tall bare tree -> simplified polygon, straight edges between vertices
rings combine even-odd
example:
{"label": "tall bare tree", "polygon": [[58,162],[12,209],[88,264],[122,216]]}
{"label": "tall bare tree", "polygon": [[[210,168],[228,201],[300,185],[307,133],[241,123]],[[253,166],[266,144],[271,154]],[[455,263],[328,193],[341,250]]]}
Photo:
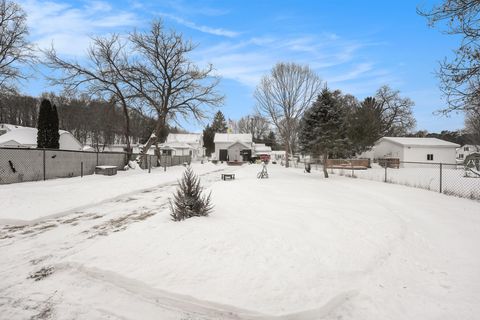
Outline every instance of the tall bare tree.
{"label": "tall bare tree", "polygon": [[274,66],[269,75],[264,76],[261,80],[254,93],[259,113],[267,117],[276,128],[285,145],[286,156],[286,165],[288,168],[289,162],[288,163],[289,153],[293,155],[298,132],[299,122],[304,112],[311,104],[315,99],[319,92],[321,87],[321,80],[308,66],[304,66],[293,63],[279,63]]}
{"label": "tall bare tree", "polygon": [[223,102],[223,96],[215,91],[220,79],[214,73],[214,67],[210,65],[203,69],[193,63],[188,56],[196,46],[189,41],[184,40],[182,35],[172,30],[166,32],[161,21],[154,21],[149,31],[144,33],[136,31],[130,34],[130,39],[136,51],[140,57],[133,74],[127,75],[124,79],[156,114],[157,124],[154,131],[142,149],[142,152],[138,160],[142,162],[148,149],[155,144],[158,153],[158,138],[167,127],[167,122],[172,121],[176,122],[179,118],[201,120],[205,118],[206,114],[205,106],[220,106]]}
{"label": "tall bare tree", "polygon": [[59,56],[53,47],[48,50],[43,51],[46,58],[45,64],[52,68],[62,70],[64,75],[60,77],[50,77],[50,82],[54,85],[61,85],[68,91],[79,91],[86,92],[92,96],[100,97],[115,104],[118,102],[122,109],[125,123],[124,130],[127,152],[131,153],[130,138],[130,114],[132,99],[137,97],[133,89],[128,83],[124,81],[125,74],[130,73],[132,68],[130,59],[126,49],[127,43],[121,39],[119,35],[114,34],[107,37],[98,37],[92,38],[93,42],[88,51],[88,57],[87,62],[81,63],[74,61],[70,61]]}
{"label": "tall bare tree", "polygon": [[24,64],[31,62],[34,57],[33,48],[27,39],[28,33],[26,22],[26,13],[19,5],[14,2],[5,0],[0,0],[0,90],[12,90],[15,86],[15,82],[26,77],[19,68]]}
{"label": "tall bare tree", "polygon": [[393,90],[388,86],[382,86],[377,91],[373,103],[377,113],[381,118],[379,122],[381,126],[379,132],[381,136],[395,136],[404,135],[414,128],[416,123],[414,116],[413,118],[412,107],[414,106],[414,102],[407,97],[401,97],[399,90]]}
{"label": "tall bare tree", "polygon": [[461,111],[480,110],[480,1],[476,0],[444,0],[439,4],[434,6],[429,10],[418,8],[417,12],[421,15],[427,18],[430,27],[441,25],[442,21],[446,26],[444,33],[452,35],[459,35],[461,38],[460,46],[454,51],[454,58],[450,61],[446,59],[440,63],[440,67],[437,73],[441,81],[440,88],[444,94],[449,105],[440,112],[446,113],[461,110]]}
{"label": "tall bare tree", "polygon": [[266,137],[270,129],[269,122],[266,118],[259,114],[253,114],[255,115],[250,115],[243,117],[238,121],[238,125],[239,133],[248,133],[252,134],[253,141],[258,142]]}

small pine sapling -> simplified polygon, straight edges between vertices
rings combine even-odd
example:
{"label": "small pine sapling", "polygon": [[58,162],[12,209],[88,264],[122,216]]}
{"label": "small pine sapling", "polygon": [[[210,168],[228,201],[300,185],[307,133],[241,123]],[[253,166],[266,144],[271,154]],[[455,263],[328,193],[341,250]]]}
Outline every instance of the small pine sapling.
{"label": "small pine sapling", "polygon": [[211,192],[208,196],[202,195],[203,189],[200,185],[200,179],[195,174],[191,168],[187,167],[182,178],[179,182],[179,187],[174,195],[173,202],[171,199],[170,202],[171,216],[173,221],[179,221],[196,216],[207,216],[212,211],[213,207],[211,203]]}

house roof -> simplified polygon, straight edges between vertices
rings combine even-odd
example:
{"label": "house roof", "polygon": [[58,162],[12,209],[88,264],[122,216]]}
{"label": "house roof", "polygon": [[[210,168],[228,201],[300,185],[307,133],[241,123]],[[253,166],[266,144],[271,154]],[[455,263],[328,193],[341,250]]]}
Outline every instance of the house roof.
{"label": "house roof", "polygon": [[270,154],[272,152],[271,147],[267,146],[264,144],[256,144],[255,143],[254,148],[255,153],[260,154]]}
{"label": "house roof", "polygon": [[167,142],[160,145],[161,150],[162,149],[192,149],[192,146],[186,143],[180,142]]}
{"label": "house roof", "polygon": [[220,133],[215,133],[214,139],[214,143],[232,143],[237,142],[248,143],[252,143],[252,135],[250,134],[240,134]]}
{"label": "house roof", "polygon": [[384,137],[379,140],[379,142],[384,141],[388,141],[400,145],[404,146],[431,147],[450,147],[455,148],[459,147],[459,145],[451,142],[435,138],[428,138],[406,137]]}
{"label": "house roof", "polygon": [[199,133],[179,134],[172,134],[172,133],[167,136],[167,138],[166,142],[169,143],[179,142],[184,143],[198,143],[201,141],[202,135]]}
{"label": "house roof", "polygon": [[[37,145],[37,132],[38,132],[37,128],[26,127],[10,125],[5,126],[11,131],[7,131],[4,135],[0,135],[0,145],[9,146],[16,145],[36,147]],[[59,130],[60,136],[65,134],[69,135],[76,140],[68,131],[63,130]],[[80,142],[77,143],[81,146]]]}

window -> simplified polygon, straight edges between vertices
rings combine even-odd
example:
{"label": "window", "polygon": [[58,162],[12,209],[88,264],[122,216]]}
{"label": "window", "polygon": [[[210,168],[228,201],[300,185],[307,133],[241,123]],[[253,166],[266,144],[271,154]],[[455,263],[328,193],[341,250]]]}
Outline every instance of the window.
{"label": "window", "polygon": [[469,147],[464,147],[464,151],[469,151]]}
{"label": "window", "polygon": [[427,160],[432,161],[433,161],[433,154],[427,154]]}
{"label": "window", "polygon": [[464,154],[459,154],[459,159],[463,159],[464,158]]}

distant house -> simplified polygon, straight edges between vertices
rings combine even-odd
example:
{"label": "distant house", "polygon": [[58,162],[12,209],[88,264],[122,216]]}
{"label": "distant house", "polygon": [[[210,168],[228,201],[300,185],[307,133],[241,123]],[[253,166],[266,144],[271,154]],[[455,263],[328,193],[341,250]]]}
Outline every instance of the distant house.
{"label": "distant house", "polygon": [[202,134],[192,133],[194,134],[169,134],[167,138],[165,143],[161,144],[160,147],[162,154],[169,155],[190,155],[194,161],[201,158],[205,156],[205,149],[203,146],[203,138]]}
{"label": "distant house", "polygon": [[456,150],[456,159],[463,162],[467,156],[473,153],[480,153],[480,145],[468,145],[468,144],[462,146]]}
{"label": "distant house", "polygon": [[[6,124],[0,124],[0,147],[19,148],[37,148],[37,129],[35,128]],[[83,148],[82,144],[69,132],[63,130],[59,130],[60,137],[59,139],[60,149],[65,150],[82,150]]]}
{"label": "distant house", "polygon": [[264,160],[269,160],[272,152],[271,147],[267,146],[264,144],[254,143],[254,152],[253,157],[258,158]]}
{"label": "distant house", "polygon": [[456,163],[456,149],[460,146],[457,144],[435,138],[396,137],[383,137],[376,142],[373,151],[374,157],[375,159],[388,158],[397,158],[401,161],[408,162],[425,162],[438,163],[440,162],[454,164]]}
{"label": "distant house", "polygon": [[216,133],[214,137],[215,151],[213,158],[222,161],[250,161],[252,156],[254,147],[253,148],[252,138],[252,134],[240,134],[220,133]]}

